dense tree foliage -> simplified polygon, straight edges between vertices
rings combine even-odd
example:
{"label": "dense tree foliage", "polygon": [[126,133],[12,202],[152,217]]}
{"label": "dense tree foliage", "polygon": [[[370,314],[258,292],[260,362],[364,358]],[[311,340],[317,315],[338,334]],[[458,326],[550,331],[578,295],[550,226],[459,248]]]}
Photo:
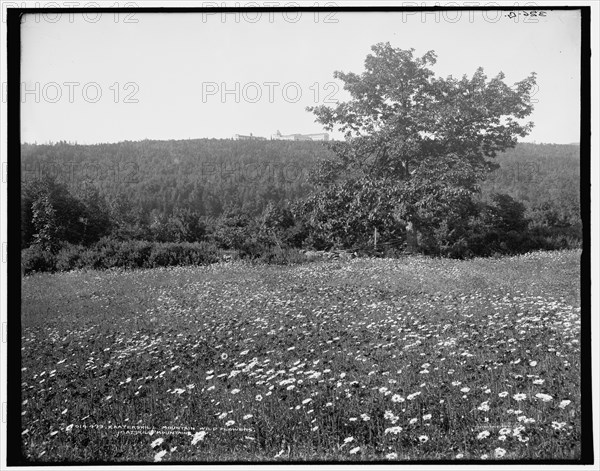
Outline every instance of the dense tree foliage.
{"label": "dense tree foliage", "polygon": [[[55,182],[64,184],[71,194],[78,195],[85,188],[94,188],[105,202],[111,218],[123,239],[139,237],[141,229],[156,217],[167,218],[177,210],[190,211],[210,220],[217,218],[229,207],[239,208],[253,216],[259,215],[269,203],[279,206],[309,196],[312,186],[308,176],[318,161],[333,159],[334,153],[320,143],[309,142],[208,140],[187,141],[149,141],[91,145],[73,145],[65,143],[50,145],[23,144],[22,149],[23,206],[24,244],[30,244],[32,235],[31,208],[32,182],[53,178]],[[566,223],[573,225],[580,224],[579,195],[579,145],[536,144],[520,143],[516,147],[499,154],[495,160],[499,167],[480,183],[483,197],[492,193],[506,193],[525,205],[529,216],[543,224]],[[228,169],[236,168],[237,154],[248,156],[247,165],[236,174],[227,173]],[[275,173],[273,162],[281,162],[280,168],[285,168],[285,175]],[[262,169],[261,179],[252,178],[258,168]],[[235,178],[241,180],[244,175],[251,175],[248,181],[236,183]],[[184,165],[185,171],[174,171],[172,166]],[[152,157],[162,152],[162,159]],[[175,164],[176,155],[180,164]]]}
{"label": "dense tree foliage", "polygon": [[[369,210],[380,213],[382,198],[394,206],[395,221],[390,224],[406,226],[408,243],[416,250],[417,238],[410,238],[413,233],[428,239],[439,239],[438,229],[450,225],[456,226],[446,234],[460,241],[459,232],[477,215],[474,197],[480,190],[479,184],[495,166],[491,161],[498,153],[515,146],[518,138],[526,136],[534,124],[522,121],[532,112],[530,94],[535,84],[535,73],[510,87],[506,84],[502,73],[489,80],[480,67],[471,78],[436,78],[431,68],[437,60],[432,50],[420,58],[412,56],[414,51],[394,48],[387,42],[374,45],[365,62],[365,71],[361,74],[337,72],[333,75],[342,81],[352,99],[332,107],[324,105],[308,108],[327,130],[337,129],[345,133],[345,141],[330,145],[335,156],[320,166],[318,178],[327,197],[344,203],[336,208],[337,214],[342,214],[360,201],[374,201]],[[329,219],[337,215],[326,213],[320,216]],[[317,212],[325,209],[317,206]]]}
{"label": "dense tree foliage", "polygon": [[[351,211],[346,210],[346,203],[318,192],[301,199],[294,191],[294,187],[276,182],[274,192],[282,195],[280,200],[258,199],[260,211],[249,213],[242,202],[232,203],[227,200],[231,195],[222,185],[209,188],[223,211],[209,215],[203,214],[202,207],[178,206],[176,201],[164,201],[174,208],[169,214],[156,208],[144,212],[141,208],[151,206],[157,194],[144,192],[146,180],[161,174],[162,168],[144,164],[140,157],[140,172],[136,183],[113,180],[78,179],[74,172],[69,180],[59,173],[55,179],[50,178],[50,172],[23,172],[22,215],[22,240],[25,247],[37,243],[55,250],[65,242],[78,246],[105,245],[106,236],[115,241],[144,240],[159,243],[185,243],[203,241],[225,249],[243,228],[248,239],[237,237],[243,243],[233,248],[255,254],[265,242],[270,250],[279,247],[310,247],[318,249],[373,246],[373,227],[377,228],[379,247],[403,248],[407,231],[402,225],[394,225],[393,202],[376,186],[370,194],[371,200],[350,198]],[[521,144],[496,156],[498,167],[482,184],[478,211],[482,215],[461,226],[463,219],[454,217],[450,224],[441,224],[431,236],[435,242],[431,248],[429,239],[421,240],[423,252],[435,253],[435,247],[448,243],[447,235],[460,233],[469,240],[469,249],[475,254],[503,253],[534,248],[549,248],[575,244],[581,237],[581,219],[579,205],[579,145]],[[57,168],[57,162],[73,162],[79,149],[84,150],[81,155],[101,161],[103,146],[77,146],[62,144],[46,146],[25,145],[23,168]],[[317,158],[332,157],[331,151],[315,143],[270,142],[272,160],[285,161],[286,155],[277,156],[275,151],[296,156],[295,164],[308,176]],[[499,214],[514,222],[526,219],[529,223],[529,243],[526,236],[515,237],[515,230],[523,232],[522,221],[512,228],[512,250],[500,239]],[[185,177],[201,186],[204,182],[200,162]],[[33,251],[39,265],[52,266],[45,250]],[[264,194],[259,182],[238,189],[253,195]],[[73,256],[76,250],[71,248],[62,255],[62,266],[68,266],[67,260],[82,260]],[[447,255],[464,256],[467,252],[456,246],[453,252],[447,245]],[[213,140],[211,146],[229,148],[233,141]],[[187,141],[169,142],[170,149],[190,145]],[[249,152],[256,150],[256,142],[246,142]],[[503,197],[494,202],[494,194],[510,195],[512,200]],[[352,188],[344,193],[351,196],[361,188]],[[340,217],[319,217],[337,211]],[[359,240],[361,233],[368,237],[366,244]],[[496,209],[499,202],[507,205],[508,209]],[[193,159],[180,152],[180,158],[185,161]],[[141,147],[160,143],[134,143]],[[198,140],[195,144],[200,147],[208,141]],[[167,194],[166,189],[155,188],[156,192]],[[314,206],[324,206],[323,211],[314,211]],[[335,192],[337,187],[331,186],[326,191]],[[42,162],[54,164],[43,167]],[[293,152],[295,144],[300,150]],[[85,260],[96,260],[90,256]]]}

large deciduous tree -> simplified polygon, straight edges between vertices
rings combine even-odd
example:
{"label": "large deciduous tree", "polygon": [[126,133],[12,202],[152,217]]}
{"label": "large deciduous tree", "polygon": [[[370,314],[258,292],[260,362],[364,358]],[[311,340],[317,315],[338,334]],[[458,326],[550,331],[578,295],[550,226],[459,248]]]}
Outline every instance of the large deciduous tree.
{"label": "large deciduous tree", "polygon": [[[310,201],[313,209],[310,219],[317,224],[324,219],[329,219],[326,225],[333,232],[327,236],[339,237],[351,228],[336,219],[347,217],[351,208],[362,204],[362,223],[352,222],[356,229],[362,224],[365,238],[376,228],[382,233],[390,219],[381,214],[382,208],[393,213],[395,223],[404,229],[408,244],[413,250],[417,232],[431,230],[443,225],[454,231],[477,210],[473,198],[487,173],[497,167],[492,160],[498,153],[515,146],[518,138],[527,136],[534,124],[523,120],[532,112],[531,93],[535,84],[535,73],[511,86],[505,83],[503,72],[490,80],[479,67],[471,77],[436,77],[431,67],[436,63],[436,54],[431,50],[421,57],[414,57],[414,49],[404,50],[392,47],[388,42],[374,45],[365,62],[365,70],[360,74],[335,71],[334,77],[342,81],[351,99],[330,107],[325,105],[307,108],[326,129],[342,131],[346,140],[330,143],[336,158],[320,163],[315,181],[320,188]],[[331,200],[327,205],[321,204],[324,196]],[[329,218],[329,206],[335,209]]]}

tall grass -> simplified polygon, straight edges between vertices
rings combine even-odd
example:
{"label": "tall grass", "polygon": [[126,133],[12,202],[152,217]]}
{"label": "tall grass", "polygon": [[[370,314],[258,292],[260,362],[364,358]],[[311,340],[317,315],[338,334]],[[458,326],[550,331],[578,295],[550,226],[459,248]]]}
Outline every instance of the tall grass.
{"label": "tall grass", "polygon": [[362,460],[481,459],[572,459],[580,456],[580,364],[579,251],[533,253],[517,257],[463,261],[419,257],[318,262],[292,266],[258,265],[243,262],[219,263],[208,266],[34,274],[23,279],[22,441],[24,454],[31,462],[88,461]]}

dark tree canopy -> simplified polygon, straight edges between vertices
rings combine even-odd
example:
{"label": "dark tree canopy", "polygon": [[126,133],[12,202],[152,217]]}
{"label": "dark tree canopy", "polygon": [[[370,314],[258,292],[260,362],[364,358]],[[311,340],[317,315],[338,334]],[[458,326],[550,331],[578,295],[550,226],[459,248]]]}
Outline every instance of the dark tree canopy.
{"label": "dark tree canopy", "polygon": [[[385,198],[395,198],[397,220],[421,228],[436,223],[435,215],[455,213],[460,208],[473,208],[468,202],[488,173],[496,167],[491,159],[499,153],[516,145],[518,138],[527,136],[534,124],[522,121],[532,112],[531,93],[535,84],[535,73],[511,86],[506,84],[502,73],[489,80],[480,67],[469,79],[465,74],[461,79],[436,77],[431,68],[436,63],[436,54],[431,50],[421,57],[414,57],[414,49],[404,50],[392,47],[388,42],[372,46],[373,53],[367,56],[363,74],[335,72],[334,77],[343,81],[352,99],[331,107],[325,105],[307,108],[327,130],[341,130],[347,139],[330,145],[336,157],[323,162],[317,174],[317,183],[331,185],[338,189],[341,199],[356,198],[368,199],[358,191],[351,195],[342,194],[347,186],[340,184],[347,180],[357,181],[364,192],[375,186],[388,188]],[[375,212],[380,206],[380,200],[370,209]]]}
{"label": "dark tree canopy", "polygon": [[332,107],[323,105],[309,108],[327,130],[339,129],[345,134],[358,154],[372,157],[371,165],[384,172],[394,175],[410,175],[410,169],[428,157],[456,153],[466,160],[479,160],[483,157],[495,157],[497,153],[516,145],[518,137],[525,137],[534,125],[530,122],[521,123],[532,111],[530,94],[535,84],[535,73],[511,87],[505,83],[503,72],[489,81],[480,67],[469,79],[465,74],[460,80],[452,77],[436,78],[430,67],[436,63],[436,54],[432,50],[419,58],[413,57],[414,49],[404,50],[394,48],[388,43],[374,45],[365,62],[365,70],[362,74],[335,72],[334,77],[344,81],[344,87],[351,95],[351,100]]}

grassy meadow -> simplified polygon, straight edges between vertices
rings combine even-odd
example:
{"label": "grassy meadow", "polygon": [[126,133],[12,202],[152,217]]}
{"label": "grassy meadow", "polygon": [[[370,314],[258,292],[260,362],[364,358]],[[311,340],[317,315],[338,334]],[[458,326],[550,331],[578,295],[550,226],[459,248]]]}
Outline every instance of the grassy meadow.
{"label": "grassy meadow", "polygon": [[84,461],[175,461],[290,460],[345,461],[578,459],[580,455],[580,250],[464,261],[419,257],[315,262],[296,266],[253,265],[237,262],[206,266],[138,270],[80,271],[26,276],[22,285],[22,451],[31,462]]}

